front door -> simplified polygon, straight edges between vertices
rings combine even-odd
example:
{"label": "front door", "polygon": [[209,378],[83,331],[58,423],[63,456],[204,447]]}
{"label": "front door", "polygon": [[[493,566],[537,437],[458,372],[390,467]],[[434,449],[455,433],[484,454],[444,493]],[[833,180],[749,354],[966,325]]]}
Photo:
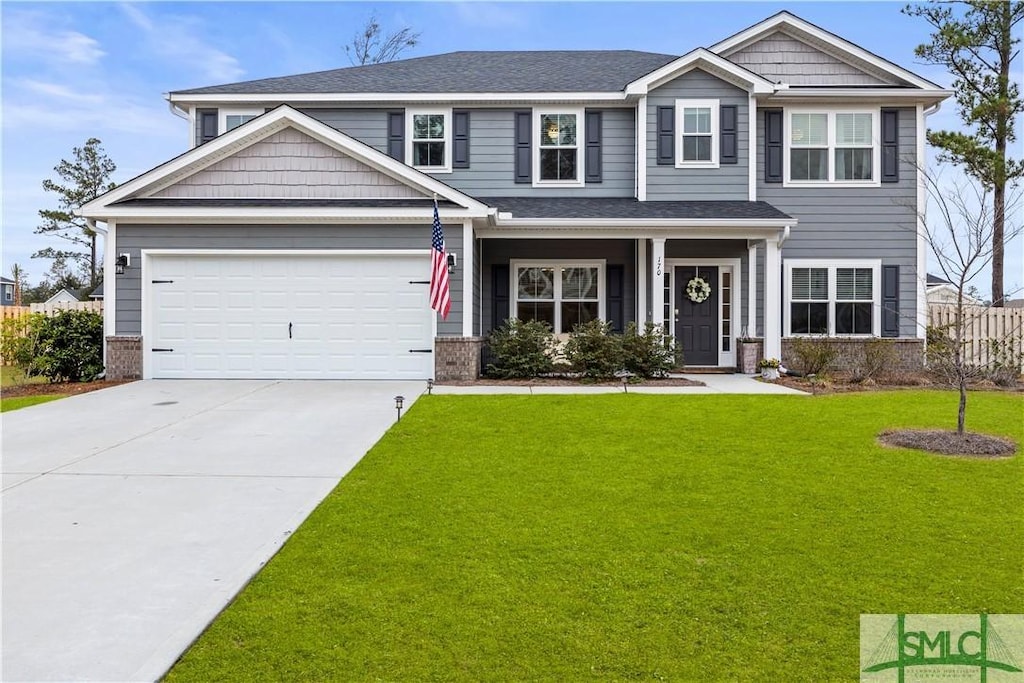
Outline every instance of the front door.
{"label": "front door", "polygon": [[[702,366],[716,366],[720,363],[717,344],[719,323],[718,314],[719,307],[718,266],[677,266],[675,270],[675,280],[676,324],[675,335],[683,350],[685,365]],[[711,290],[703,301],[695,302],[687,290],[689,283],[698,277],[708,284]],[[701,299],[701,293],[697,290],[695,298]]]}

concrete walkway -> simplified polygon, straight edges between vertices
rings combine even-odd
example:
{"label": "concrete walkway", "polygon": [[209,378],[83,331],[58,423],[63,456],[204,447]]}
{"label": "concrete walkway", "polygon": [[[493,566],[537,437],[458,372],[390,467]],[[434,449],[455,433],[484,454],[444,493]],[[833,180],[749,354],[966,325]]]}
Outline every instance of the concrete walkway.
{"label": "concrete walkway", "polygon": [[160,676],[395,420],[394,395],[403,394],[409,408],[426,386],[420,382],[143,381],[7,413],[2,415],[3,479],[2,653],[0,679],[7,681],[148,681]]}
{"label": "concrete walkway", "polygon": [[[695,381],[702,382],[705,386],[629,386],[627,392],[641,394],[752,394],[777,395],[810,395],[804,392],[777,384],[759,381],[752,376],[740,374],[686,374],[678,376]],[[433,390],[433,394],[508,394],[531,395],[562,394],[598,394],[623,393],[623,386],[589,386],[585,385],[569,386],[551,386],[547,385],[527,386],[499,385],[436,385]]]}

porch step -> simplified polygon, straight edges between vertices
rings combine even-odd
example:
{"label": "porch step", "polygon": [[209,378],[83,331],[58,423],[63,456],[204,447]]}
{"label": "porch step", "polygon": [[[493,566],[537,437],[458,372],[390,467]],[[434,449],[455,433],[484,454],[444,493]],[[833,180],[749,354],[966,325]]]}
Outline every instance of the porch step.
{"label": "porch step", "polygon": [[678,368],[669,373],[669,377],[678,376],[685,374],[734,374],[738,371],[736,367],[709,367],[705,366],[693,367],[688,367]]}

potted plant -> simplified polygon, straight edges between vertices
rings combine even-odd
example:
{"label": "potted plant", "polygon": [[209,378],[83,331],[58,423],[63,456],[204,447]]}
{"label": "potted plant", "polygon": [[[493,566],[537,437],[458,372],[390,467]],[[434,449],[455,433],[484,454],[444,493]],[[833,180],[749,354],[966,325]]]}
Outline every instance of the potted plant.
{"label": "potted plant", "polygon": [[761,375],[763,379],[772,380],[776,380],[780,378],[779,370],[781,363],[779,359],[775,358],[764,358],[759,361],[758,366],[761,371]]}

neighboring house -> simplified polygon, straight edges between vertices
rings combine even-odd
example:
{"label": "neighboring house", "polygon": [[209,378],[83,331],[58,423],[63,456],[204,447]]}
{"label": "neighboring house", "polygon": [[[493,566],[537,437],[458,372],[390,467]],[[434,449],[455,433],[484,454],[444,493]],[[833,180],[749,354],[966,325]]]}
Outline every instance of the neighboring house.
{"label": "neighboring house", "polygon": [[95,301],[100,301],[104,299],[103,290],[103,281],[98,286],[87,294],[89,299]]}
{"label": "neighboring house", "polygon": [[[958,299],[958,291],[956,285],[941,277],[929,273],[926,277],[926,299],[928,304],[955,305]],[[983,302],[971,296],[964,292],[963,303],[967,305],[983,305]]]}
{"label": "neighboring house", "polygon": [[0,305],[5,306],[16,306],[17,294],[15,290],[16,284],[14,280],[0,275]]}
{"label": "neighboring house", "polygon": [[[927,117],[951,94],[933,83],[784,11],[716,44],[678,56],[632,51],[462,52],[169,93],[170,104],[192,124],[194,148],[89,203],[80,211],[106,238],[108,374],[151,377],[447,378],[477,376],[482,338],[510,316],[547,321],[560,334],[582,321],[602,317],[621,330],[629,321],[662,325],[683,344],[688,366],[736,367],[736,343],[742,335],[762,337],[765,356],[786,358],[792,337],[823,334],[847,344],[877,337],[894,339],[906,363],[920,362],[926,319],[921,174]],[[448,251],[454,255],[451,314],[443,321],[426,308],[433,198],[437,199]],[[710,287],[708,298],[688,296],[686,287],[700,279]]]}
{"label": "neighboring house", "polygon": [[66,288],[63,288],[55,293],[44,302],[46,304],[52,304],[75,303],[79,302],[80,300],[76,293]]}

